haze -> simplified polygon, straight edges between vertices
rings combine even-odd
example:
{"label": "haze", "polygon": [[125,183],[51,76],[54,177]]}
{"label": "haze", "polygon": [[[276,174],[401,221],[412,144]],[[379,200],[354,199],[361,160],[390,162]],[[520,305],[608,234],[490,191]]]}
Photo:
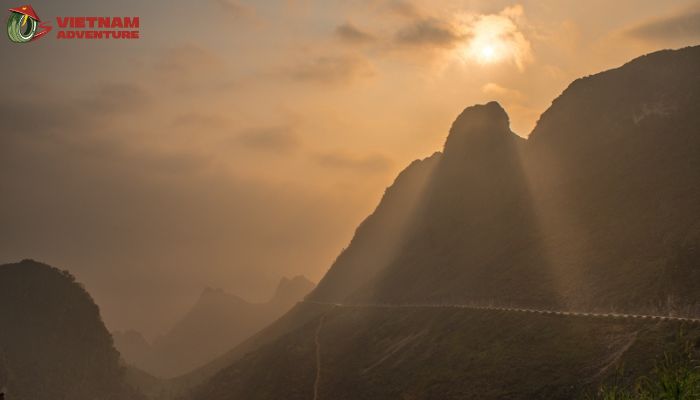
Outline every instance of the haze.
{"label": "haze", "polygon": [[134,328],[152,336],[162,331],[189,307],[205,286],[219,287],[251,300],[267,299],[281,276],[304,275],[317,282],[398,172],[411,161],[439,149],[455,115],[467,105],[497,100],[507,109],[514,132],[526,137],[544,108],[575,78],[616,66],[642,53],[697,43],[700,38],[700,2],[679,1],[586,1],[292,1],[207,0],[198,5],[183,1],[129,1],[100,4],[80,0],[65,4],[38,0],[31,3],[44,20],[54,20],[55,16],[125,15],[141,17],[140,41],[58,41],[51,37],[20,47],[1,39],[0,71],[5,78],[0,117],[0,264],[31,257],[71,271],[93,294],[110,329]]}

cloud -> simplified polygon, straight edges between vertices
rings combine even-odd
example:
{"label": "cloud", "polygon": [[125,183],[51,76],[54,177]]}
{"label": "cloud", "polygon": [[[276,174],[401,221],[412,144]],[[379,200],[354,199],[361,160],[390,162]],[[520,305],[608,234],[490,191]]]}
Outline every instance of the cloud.
{"label": "cloud", "polygon": [[522,100],[524,97],[523,93],[517,90],[507,88],[492,82],[482,85],[481,91],[485,94],[501,99],[507,99],[513,101],[518,100]]}
{"label": "cloud", "polygon": [[282,154],[288,153],[298,148],[301,144],[301,138],[289,127],[273,127],[268,128],[252,130],[240,133],[236,137],[236,141],[248,148],[260,151]]}
{"label": "cloud", "polygon": [[40,140],[49,140],[54,138],[55,133],[63,130],[76,131],[80,132],[88,126],[82,114],[69,104],[49,104],[42,102],[16,101],[2,100],[0,104],[0,118],[3,122],[0,132],[0,149],[7,150],[10,142]]}
{"label": "cloud", "polygon": [[371,172],[369,173],[383,172],[389,169],[392,163],[387,157],[379,154],[374,154],[362,156],[357,156],[337,151],[339,152],[332,152],[318,153],[313,156],[314,161],[323,167],[337,169],[353,170],[359,172]]}
{"label": "cloud", "polygon": [[138,85],[131,83],[104,83],[97,87],[88,97],[83,100],[83,104],[88,107],[93,111],[104,114],[113,114],[125,112],[130,112],[143,109],[150,101],[150,97],[145,89]]}
{"label": "cloud", "polygon": [[345,83],[356,80],[358,78],[366,78],[374,75],[374,69],[367,59],[356,56],[323,56],[287,69],[286,74],[290,79],[302,82],[335,83]]}
{"label": "cloud", "polygon": [[[134,326],[151,334],[161,331],[191,302],[190,296],[213,282],[226,282],[231,289],[246,296],[269,292],[265,276],[276,277],[284,272],[324,267],[333,257],[352,219],[338,212],[340,201],[309,186],[299,190],[295,185],[242,176],[193,148],[189,141],[150,144],[145,122],[154,116],[146,109],[143,122],[124,125],[94,117],[94,110],[83,106],[83,100],[113,95],[122,100],[132,97],[133,88],[109,83],[74,93],[44,83],[36,91],[11,80],[5,85],[18,95],[0,99],[0,178],[3,200],[0,210],[0,259],[5,262],[30,256],[70,268],[91,289],[109,325],[119,327]],[[241,141],[257,148],[283,148],[295,145],[285,127],[242,133]],[[216,112],[205,105],[206,112],[186,114],[181,119],[192,124],[217,124]],[[115,130],[142,129],[138,135],[128,137]],[[314,226],[301,234],[298,226]],[[202,137],[212,132],[201,131]]]}
{"label": "cloud", "polygon": [[188,43],[183,43],[164,50],[154,64],[156,77],[167,82],[168,87],[175,87],[179,89],[201,89],[205,86],[211,86],[220,82],[222,76],[226,76],[226,62],[215,52],[198,44]]}
{"label": "cloud", "polygon": [[465,16],[462,23],[464,31],[468,34],[470,38],[463,52],[471,60],[481,64],[493,63],[503,61],[509,61],[515,64],[520,70],[524,70],[525,65],[533,61],[534,57],[531,44],[519,27],[524,19],[524,10],[522,6],[517,5],[506,8],[497,14],[471,15]]}
{"label": "cloud", "polygon": [[425,46],[451,47],[463,39],[462,35],[455,31],[454,27],[450,23],[433,18],[425,18],[413,22],[412,24],[401,29],[396,34],[394,40],[398,45]]}
{"label": "cloud", "polygon": [[179,128],[191,128],[214,129],[224,127],[230,122],[222,116],[192,111],[176,116],[173,120],[171,126]]}
{"label": "cloud", "polygon": [[700,7],[696,6],[673,15],[659,17],[648,20],[638,24],[624,31],[625,35],[636,39],[653,41],[657,42],[675,40],[679,40],[696,39],[700,38]]}
{"label": "cloud", "polygon": [[368,33],[361,30],[353,25],[349,23],[345,23],[336,27],[335,32],[336,37],[342,41],[349,44],[361,44],[371,42],[375,40],[374,36]]}
{"label": "cloud", "polygon": [[392,0],[384,3],[384,9],[391,13],[402,17],[415,18],[420,17],[421,13],[417,7],[412,3],[408,1],[400,0]]}
{"label": "cloud", "polygon": [[255,9],[252,7],[241,2],[237,0],[213,0],[214,3],[227,15],[238,19],[242,19],[251,17],[255,15]]}
{"label": "cloud", "polygon": [[157,63],[157,67],[162,71],[183,73],[188,72],[196,72],[205,69],[220,68],[223,63],[222,59],[214,52],[199,45],[190,43],[184,43],[179,45],[166,49]]}

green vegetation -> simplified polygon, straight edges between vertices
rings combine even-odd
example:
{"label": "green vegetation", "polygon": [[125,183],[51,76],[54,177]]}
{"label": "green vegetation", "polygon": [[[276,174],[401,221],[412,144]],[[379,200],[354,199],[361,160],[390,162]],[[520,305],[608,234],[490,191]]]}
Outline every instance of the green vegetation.
{"label": "green vegetation", "polygon": [[[339,400],[374,399],[506,399],[515,400],[538,399],[561,400],[582,399],[615,374],[616,365],[625,364],[627,377],[644,376],[654,369],[654,357],[678,346],[677,333],[681,329],[692,342],[700,340],[700,325],[677,322],[650,323],[645,320],[557,316],[457,309],[434,309],[414,308],[383,309],[328,307],[320,336],[322,367],[318,397]],[[312,398],[316,369],[314,340],[319,318],[317,314],[302,326],[246,354],[187,397],[197,400],[269,399],[306,400]],[[316,305],[304,305],[318,312]],[[611,400],[625,397],[606,397]]]}
{"label": "green vegetation", "polygon": [[695,400],[700,399],[700,360],[697,354],[697,350],[688,341],[679,351],[667,352],[657,362],[650,374],[639,378],[631,385],[624,385],[623,373],[619,373],[614,382],[602,385],[596,394],[586,397],[590,400]]}

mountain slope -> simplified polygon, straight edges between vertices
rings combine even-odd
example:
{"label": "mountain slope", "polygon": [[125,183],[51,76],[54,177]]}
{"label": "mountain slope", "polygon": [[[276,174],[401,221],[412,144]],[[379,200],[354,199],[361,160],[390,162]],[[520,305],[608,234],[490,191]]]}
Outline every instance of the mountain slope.
{"label": "mountain slope", "polygon": [[[312,292],[306,297],[310,300],[339,301],[361,289],[369,276],[375,276],[383,270],[402,244],[401,231],[405,230],[422,198],[426,184],[441,157],[441,153],[435,153],[430,157],[412,162],[396,179],[386,191],[375,211],[359,226],[349,247],[342,252],[326,275]],[[300,304],[292,309],[284,316],[247,340],[209,363],[170,382],[177,390],[186,392],[192,387],[206,381],[222,369],[247,353],[267,343],[273,342],[286,333],[296,329],[322,314],[323,308],[310,307],[306,304]]]}
{"label": "mountain slope", "polygon": [[[400,234],[403,244],[387,263],[380,275],[370,275],[341,301],[374,302],[479,302],[584,309],[610,309],[694,312],[700,304],[700,271],[693,260],[700,244],[700,203],[700,138],[697,134],[700,118],[700,46],[676,51],[664,51],[636,59],[622,67],[575,81],[545,112],[527,142],[510,132],[507,115],[497,103],[467,108],[452,125],[445,148],[426,185],[421,204],[410,217],[412,221]],[[312,299],[338,301],[338,297],[315,291]],[[324,282],[335,276],[350,273],[331,269]]]}
{"label": "mountain slope", "polygon": [[560,290],[573,306],[601,309],[612,306],[621,309],[643,309],[691,313],[700,311],[700,272],[697,249],[700,245],[700,138],[698,134],[700,117],[700,46],[676,51],[663,51],[639,58],[619,68],[578,80],[563,93],[542,116],[528,141],[529,152],[526,166],[538,207],[539,222],[546,235],[546,248],[560,281]]}
{"label": "mountain slope", "polygon": [[[318,398],[343,400],[362,399],[555,399],[568,400],[582,398],[624,364],[626,376],[640,376],[653,368],[653,358],[669,349],[683,344],[676,339],[679,329],[687,333],[684,339],[694,342],[700,339],[700,326],[675,323],[651,323],[635,320],[551,316],[448,308],[439,309],[387,308],[356,309],[327,307],[319,330],[321,316],[246,355],[216,375],[214,379],[199,387],[190,397],[198,400],[273,399],[303,400],[312,399],[319,365]],[[318,348],[321,364],[316,363]]]}
{"label": "mountain slope", "polygon": [[522,171],[521,160],[526,142],[510,131],[508,117],[499,104],[493,103],[468,108],[454,121],[445,145],[443,158],[437,166],[427,187],[422,206],[415,214],[415,221],[409,228],[405,245],[388,266],[383,276],[373,284],[375,294],[367,300],[382,302],[438,302],[497,301],[509,304],[558,306],[559,300],[551,288],[546,259],[542,256],[541,241],[533,212],[532,200]]}
{"label": "mountain slope", "polygon": [[429,157],[415,161],[399,174],[395,181],[386,191],[375,211],[360,224],[348,248],[342,252],[309,298],[315,300],[338,301],[356,293],[369,278],[378,276],[399,251],[405,239],[403,235],[412,220],[413,215],[420,206],[425,188],[442,156],[440,152]]}
{"label": "mountain slope", "polygon": [[25,260],[19,263],[0,265],[0,391],[4,388],[8,399],[35,400],[64,398],[77,400],[110,399],[139,399],[139,395],[125,385],[123,378],[124,371],[119,362],[119,354],[113,347],[111,338],[101,319],[98,308],[83,287],[67,272],[30,260]]}
{"label": "mountain slope", "polygon": [[[547,109],[527,142],[510,133],[507,114],[496,102],[467,108],[453,124],[441,156],[435,158],[418,194],[411,191],[409,199],[392,198],[393,207],[411,202],[410,212],[396,214],[399,220],[378,218],[380,207],[368,221],[384,221],[370,230],[359,229],[348,247],[308,299],[322,304],[305,303],[286,318],[296,319],[230,357],[229,365],[196,390],[194,399],[222,399],[311,398],[318,373],[322,398],[479,398],[484,399],[573,398],[602,381],[622,363],[629,369],[647,370],[651,359],[663,351],[681,327],[677,324],[562,317],[558,319],[445,309],[333,308],[330,303],[363,304],[443,304],[490,303],[536,308],[610,311],[614,309],[640,313],[700,315],[700,256],[700,135],[700,47],[655,53],[635,60],[622,67],[576,81]],[[696,344],[698,326],[683,326]],[[380,238],[377,232],[395,232],[389,223],[397,228],[393,238]],[[370,268],[364,264],[375,252],[381,255]],[[317,354],[321,354],[321,372],[317,371]]]}
{"label": "mountain slope", "polygon": [[283,314],[313,289],[314,285],[304,277],[298,276],[292,279],[282,278],[271,300],[265,303],[249,303],[242,299],[218,289],[205,289],[192,309],[166,334],[157,338],[152,345],[148,345],[136,332],[115,332],[115,342],[127,361],[139,368],[156,376],[168,378],[183,374],[203,365],[229,350],[251,335]]}

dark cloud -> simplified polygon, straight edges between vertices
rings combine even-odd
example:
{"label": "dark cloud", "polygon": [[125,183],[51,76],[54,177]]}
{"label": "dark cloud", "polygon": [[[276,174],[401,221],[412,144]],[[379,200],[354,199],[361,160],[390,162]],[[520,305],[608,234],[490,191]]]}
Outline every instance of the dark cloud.
{"label": "dark cloud", "polygon": [[248,131],[241,133],[236,136],[236,141],[241,144],[251,149],[262,151],[277,153],[287,153],[296,149],[301,145],[301,139],[290,127],[275,127],[273,128],[267,128]]}
{"label": "dark cloud", "polygon": [[355,156],[342,152],[328,152],[316,154],[312,157],[319,165],[328,168],[352,170],[360,172],[383,172],[387,170],[391,167],[391,161],[385,156],[378,154],[374,154],[362,156]]}
{"label": "dark cloud", "polygon": [[674,15],[656,18],[644,22],[625,31],[628,36],[643,40],[658,41],[700,39],[700,7],[695,7]]}
{"label": "dark cloud", "polygon": [[385,5],[385,9],[390,12],[397,15],[404,17],[413,18],[419,17],[421,14],[417,7],[412,3],[407,1],[401,0],[390,0]]}
{"label": "dark cloud", "polygon": [[87,127],[86,120],[69,104],[56,104],[48,105],[43,103],[19,101],[12,101],[8,99],[0,102],[0,118],[3,122],[0,132],[0,148],[7,149],[8,141],[41,139],[50,140],[54,133],[66,130],[81,130]]}
{"label": "dark cloud", "polygon": [[368,33],[361,30],[350,23],[346,23],[339,26],[335,29],[335,34],[337,38],[346,43],[353,44],[361,44],[371,42],[375,40],[374,36]]}
{"label": "dark cloud", "polygon": [[334,83],[347,83],[363,77],[368,77],[374,75],[374,69],[368,60],[357,56],[324,56],[298,65],[288,69],[285,73],[293,80],[303,82],[316,82],[325,84]]}
{"label": "dark cloud", "polygon": [[452,26],[440,20],[432,18],[427,18],[414,21],[413,23],[399,30],[395,36],[395,42],[400,45],[423,46],[450,47],[459,41],[464,39],[461,35],[455,32]]}

